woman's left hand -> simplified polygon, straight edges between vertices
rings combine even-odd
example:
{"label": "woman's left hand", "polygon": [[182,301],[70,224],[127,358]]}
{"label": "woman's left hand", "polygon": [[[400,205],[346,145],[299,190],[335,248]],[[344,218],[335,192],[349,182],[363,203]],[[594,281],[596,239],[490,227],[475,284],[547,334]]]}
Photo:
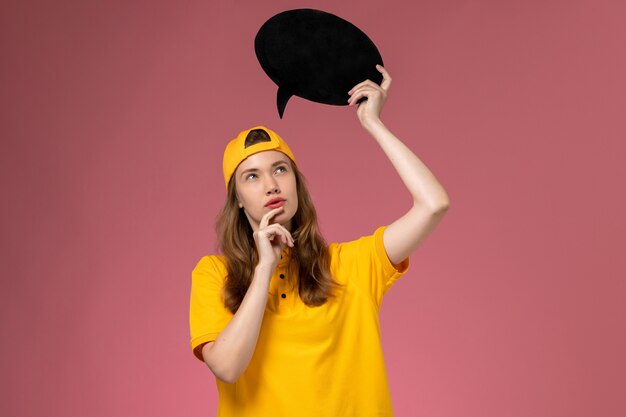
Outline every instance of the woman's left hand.
{"label": "woman's left hand", "polygon": [[[376,69],[384,76],[380,86],[373,81],[367,80],[362,82],[353,87],[348,93],[350,96],[348,102],[350,106],[357,105],[357,115],[363,127],[368,123],[380,120],[380,115],[383,107],[388,95],[388,93],[392,80],[388,72],[381,65],[377,65]],[[358,104],[357,103],[361,98],[365,98],[365,100]]]}

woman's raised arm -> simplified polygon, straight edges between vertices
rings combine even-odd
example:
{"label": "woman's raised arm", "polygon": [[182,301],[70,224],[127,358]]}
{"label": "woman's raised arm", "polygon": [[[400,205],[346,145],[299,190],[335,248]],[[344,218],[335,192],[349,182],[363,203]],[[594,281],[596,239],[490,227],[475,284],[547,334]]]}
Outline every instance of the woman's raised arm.
{"label": "woman's raised arm", "polygon": [[[381,66],[377,66],[378,71],[383,74],[383,80],[380,86],[373,82],[368,80],[358,84],[349,91],[349,106],[357,105],[357,116],[365,130],[374,138],[392,163],[413,198],[413,205],[409,211],[386,228],[384,236],[384,243],[387,254],[392,263],[397,264],[409,256],[430,233],[440,221],[450,205],[450,200],[445,190],[434,175],[418,157],[383,124],[380,118],[380,114],[388,93],[392,81],[387,71]],[[358,104],[358,100],[364,97],[368,99]]]}

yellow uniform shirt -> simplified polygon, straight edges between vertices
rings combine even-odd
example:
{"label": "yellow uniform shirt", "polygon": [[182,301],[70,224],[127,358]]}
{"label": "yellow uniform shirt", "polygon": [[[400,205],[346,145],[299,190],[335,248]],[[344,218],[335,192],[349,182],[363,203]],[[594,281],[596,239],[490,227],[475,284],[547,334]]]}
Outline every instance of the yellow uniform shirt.
{"label": "yellow uniform shirt", "polygon": [[[378,315],[383,295],[408,268],[408,258],[395,267],[390,261],[383,246],[384,225],[372,235],[350,242],[329,245],[331,275],[344,286],[337,297],[318,307],[309,307],[300,300],[297,290],[297,268],[286,250],[271,279],[268,300],[257,344],[249,366],[235,384],[228,384],[216,378],[219,395],[218,417],[380,417],[393,415],[380,337],[380,328]],[[202,360],[201,345],[215,339],[233,316],[223,305],[221,292],[226,271],[225,261],[220,256],[204,256],[193,271],[190,310],[191,346],[197,358]]]}

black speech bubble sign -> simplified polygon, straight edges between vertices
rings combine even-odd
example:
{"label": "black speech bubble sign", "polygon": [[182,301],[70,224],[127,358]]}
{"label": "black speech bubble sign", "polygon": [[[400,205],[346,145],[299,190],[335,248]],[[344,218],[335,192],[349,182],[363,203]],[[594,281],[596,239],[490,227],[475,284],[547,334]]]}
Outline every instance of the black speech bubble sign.
{"label": "black speech bubble sign", "polygon": [[279,13],[267,20],[259,30],[255,38],[255,51],[262,68],[272,81],[278,85],[277,105],[280,118],[283,117],[285,107],[291,96],[295,95],[314,102],[333,105],[347,105],[348,91],[357,84],[368,79],[380,84],[382,80],[382,74],[375,69],[376,64],[384,65],[381,56],[373,42],[359,29],[351,23],[335,15],[315,9],[296,9]]}

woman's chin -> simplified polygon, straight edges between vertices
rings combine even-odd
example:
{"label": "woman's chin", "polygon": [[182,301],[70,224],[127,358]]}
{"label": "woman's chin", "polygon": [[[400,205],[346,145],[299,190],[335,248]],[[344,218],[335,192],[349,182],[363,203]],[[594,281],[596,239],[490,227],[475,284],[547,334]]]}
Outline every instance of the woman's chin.
{"label": "woman's chin", "polygon": [[279,223],[289,231],[291,232],[292,221],[292,217],[285,213],[280,215],[275,218],[275,223]]}

